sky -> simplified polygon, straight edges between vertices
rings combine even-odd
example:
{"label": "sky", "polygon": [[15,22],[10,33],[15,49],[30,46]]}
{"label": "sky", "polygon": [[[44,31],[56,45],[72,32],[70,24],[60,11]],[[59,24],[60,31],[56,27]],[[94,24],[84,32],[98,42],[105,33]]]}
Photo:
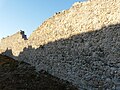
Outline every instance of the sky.
{"label": "sky", "polygon": [[73,4],[76,2],[81,1],[79,2],[87,1],[85,0],[0,0],[0,39],[4,37],[6,37],[11,35],[19,31],[20,30],[24,30],[28,37],[34,30],[38,29],[36,28],[42,24],[42,22],[43,22],[49,18],[53,16],[54,13],[64,10],[69,9],[72,5]]}

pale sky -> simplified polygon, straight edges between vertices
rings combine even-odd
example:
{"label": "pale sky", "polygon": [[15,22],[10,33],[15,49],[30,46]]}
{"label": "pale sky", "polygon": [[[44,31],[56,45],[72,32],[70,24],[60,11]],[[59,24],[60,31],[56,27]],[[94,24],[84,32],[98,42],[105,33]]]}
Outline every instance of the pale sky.
{"label": "pale sky", "polygon": [[56,0],[0,0],[0,38],[8,36],[17,32],[20,30],[24,30],[28,36],[40,25],[41,25],[41,23],[50,17],[55,13],[63,10],[68,9],[72,6],[73,3],[80,1],[86,1],[84,0],[58,0],[60,1]]}

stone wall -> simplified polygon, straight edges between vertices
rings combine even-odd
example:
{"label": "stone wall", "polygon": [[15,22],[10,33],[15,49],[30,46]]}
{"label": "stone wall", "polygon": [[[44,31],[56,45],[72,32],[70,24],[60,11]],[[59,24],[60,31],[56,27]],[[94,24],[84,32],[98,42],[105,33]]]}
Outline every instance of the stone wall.
{"label": "stone wall", "polygon": [[[43,69],[56,76],[74,83],[75,85],[79,86],[80,90],[115,90],[119,90],[120,88],[120,48],[120,12],[119,5],[120,7],[120,1],[118,0],[90,0],[86,2],[78,2],[72,5],[70,9],[57,13],[52,17],[47,20],[32,33],[28,40],[24,40],[22,39],[20,43],[16,40],[11,42],[12,39],[8,38],[7,39],[4,43],[4,39],[1,45],[2,49],[4,49],[8,48],[12,49],[12,53],[17,56],[13,58],[15,58],[19,60],[23,60],[35,66],[37,70],[39,70]],[[8,49],[6,52],[9,51]],[[11,45],[8,44],[11,43]],[[18,36],[21,34],[17,35]]]}
{"label": "stone wall", "polygon": [[58,77],[69,81],[74,83],[74,84],[79,86],[80,90],[86,90],[84,89],[91,90],[99,90],[97,89],[104,90],[108,89],[111,90],[120,90],[115,88],[120,88],[120,84],[119,80],[120,74],[120,37],[120,24],[114,24],[116,25],[111,25],[106,27],[102,27],[101,29],[95,31],[79,34],[72,36],[67,39],[63,39],[57,40],[54,42],[50,42],[44,45],[42,45],[38,48],[37,49],[30,46],[28,48],[24,48],[23,52],[21,52],[18,58],[27,62],[32,63],[30,64],[35,65],[37,70],[43,69],[47,71],[51,74]]}
{"label": "stone wall", "polygon": [[31,45],[37,47],[37,46],[47,44],[49,42],[53,42],[62,38],[69,38],[71,36],[76,35],[81,33],[93,31],[98,29],[98,30],[102,27],[110,25],[119,23],[120,21],[120,10],[119,5],[120,7],[120,1],[118,0],[91,0],[93,1],[82,2],[78,2],[74,4],[73,4],[71,8],[67,10],[65,10],[57,14],[50,18],[46,21],[40,26],[39,26],[37,30],[33,32],[29,38],[30,42]]}
{"label": "stone wall", "polygon": [[0,47],[0,51],[3,52],[6,50],[10,50],[10,48],[13,52],[13,55],[16,55],[14,56],[19,55],[20,52],[24,50],[23,49],[26,45],[27,47],[27,37],[24,32],[25,31],[20,31],[15,34],[2,39],[1,38]]}

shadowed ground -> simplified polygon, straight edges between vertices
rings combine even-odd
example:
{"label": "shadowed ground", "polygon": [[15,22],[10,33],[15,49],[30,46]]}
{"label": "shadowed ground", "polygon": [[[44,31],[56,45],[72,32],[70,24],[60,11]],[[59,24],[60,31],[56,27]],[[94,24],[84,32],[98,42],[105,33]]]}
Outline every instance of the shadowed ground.
{"label": "shadowed ground", "polygon": [[72,84],[68,82],[55,77],[49,74],[43,70],[39,71],[41,72],[36,72],[34,67],[33,67],[29,64],[22,62],[15,61],[15,60],[11,58],[6,56],[0,55],[0,90],[77,90],[77,88],[75,88]]}

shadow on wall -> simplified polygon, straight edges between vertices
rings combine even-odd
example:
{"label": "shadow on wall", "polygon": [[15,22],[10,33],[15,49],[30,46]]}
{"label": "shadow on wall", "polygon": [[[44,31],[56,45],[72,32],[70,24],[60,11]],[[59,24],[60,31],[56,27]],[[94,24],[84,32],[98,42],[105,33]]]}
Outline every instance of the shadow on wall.
{"label": "shadow on wall", "polygon": [[101,29],[90,32],[80,34],[72,36],[67,39],[61,39],[57,41],[53,42],[49,42],[48,44],[38,47],[40,48],[35,49],[30,46],[28,48],[24,48],[23,52],[20,53],[18,57],[14,57],[20,60],[22,60],[36,66],[37,70],[39,70],[43,69],[47,71],[51,74],[63,79],[70,81],[77,85],[81,88],[88,89],[98,88],[101,90],[104,88],[105,90],[108,89],[112,90],[113,86],[117,88],[118,83],[117,81],[120,74],[119,69],[120,71],[120,24],[115,24],[117,25],[111,25],[104,27],[101,28]]}
{"label": "shadow on wall", "polygon": [[12,50],[7,48],[7,50],[1,54],[3,55],[11,57],[14,57],[12,51]]}

